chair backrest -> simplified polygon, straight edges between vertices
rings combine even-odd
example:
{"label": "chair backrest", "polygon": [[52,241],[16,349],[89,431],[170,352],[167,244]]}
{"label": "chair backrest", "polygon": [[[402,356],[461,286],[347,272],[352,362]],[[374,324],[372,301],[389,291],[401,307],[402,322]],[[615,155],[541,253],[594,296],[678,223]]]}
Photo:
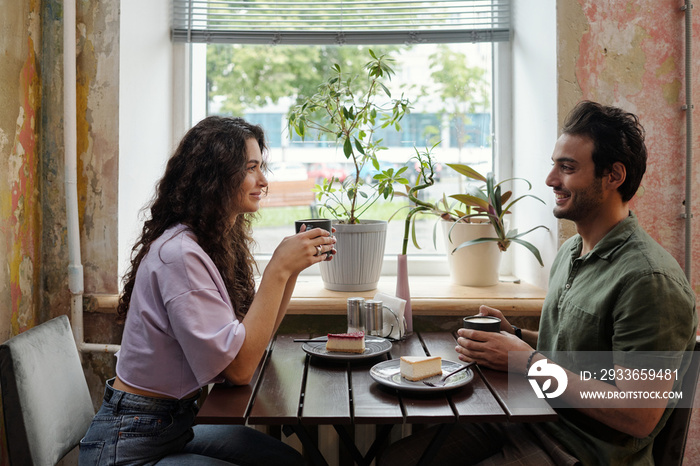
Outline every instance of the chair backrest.
{"label": "chair backrest", "polygon": [[[666,466],[681,466],[685,450],[691,417],[693,409],[689,408],[675,408],[668,419],[665,426],[654,440],[653,453],[655,464]],[[691,401],[694,399],[698,383],[698,376],[700,372],[700,339],[696,337],[696,342],[691,361],[682,382],[682,392],[684,398],[688,397]]]}
{"label": "chair backrest", "polygon": [[2,403],[10,464],[15,465],[54,465],[77,445],[86,432],[94,414],[94,409],[67,316],[63,315],[30,329],[0,345],[0,382],[2,389]]}

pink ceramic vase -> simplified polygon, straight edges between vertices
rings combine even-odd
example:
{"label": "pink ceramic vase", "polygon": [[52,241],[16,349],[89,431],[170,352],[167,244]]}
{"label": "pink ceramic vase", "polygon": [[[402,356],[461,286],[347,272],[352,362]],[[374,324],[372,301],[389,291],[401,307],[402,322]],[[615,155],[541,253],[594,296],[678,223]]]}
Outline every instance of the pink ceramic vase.
{"label": "pink ceramic vase", "polygon": [[407,266],[407,255],[403,254],[399,254],[397,262],[397,272],[396,297],[397,297],[406,301],[404,312],[404,316],[406,323],[406,334],[413,333],[411,300],[410,293]]}

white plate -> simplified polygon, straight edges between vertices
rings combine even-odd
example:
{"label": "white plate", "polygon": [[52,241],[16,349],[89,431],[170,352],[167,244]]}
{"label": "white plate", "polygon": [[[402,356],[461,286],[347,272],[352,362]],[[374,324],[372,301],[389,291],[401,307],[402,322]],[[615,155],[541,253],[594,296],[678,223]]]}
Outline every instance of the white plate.
{"label": "white plate", "polygon": [[307,342],[303,343],[302,348],[308,354],[322,358],[336,360],[353,360],[373,358],[386,353],[392,348],[392,342],[386,339],[378,337],[365,337],[365,349],[364,353],[354,353],[332,352],[327,351],[325,347],[327,338],[326,336],[314,338],[319,342]]}
{"label": "white plate", "polygon": [[[400,373],[400,359],[393,359],[378,363],[370,369],[370,374],[373,379],[379,383],[388,387],[402,390],[426,392],[450,390],[466,385],[473,379],[474,375],[472,368],[466,369],[448,378],[444,386],[440,386],[432,387],[425,384],[421,381],[410,381],[402,377]],[[424,379],[425,381],[434,383],[440,380],[442,376],[463,366],[463,364],[445,360],[441,360],[443,374]]]}

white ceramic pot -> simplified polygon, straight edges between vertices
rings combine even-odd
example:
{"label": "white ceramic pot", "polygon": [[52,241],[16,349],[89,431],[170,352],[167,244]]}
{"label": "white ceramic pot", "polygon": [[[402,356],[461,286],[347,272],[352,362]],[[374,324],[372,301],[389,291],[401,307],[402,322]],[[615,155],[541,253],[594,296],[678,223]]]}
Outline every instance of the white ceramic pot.
{"label": "white ceramic pot", "polygon": [[331,261],[320,263],[321,275],[326,289],[336,291],[366,291],[376,289],[379,279],[383,262],[387,227],[387,221],[371,220],[364,220],[359,224],[342,224],[334,223],[337,253]]}
{"label": "white ceramic pot", "polygon": [[451,279],[454,284],[465,286],[493,286],[499,282],[499,271],[501,259],[501,253],[496,242],[488,242],[462,248],[452,254],[455,248],[464,242],[483,237],[496,237],[492,226],[488,223],[457,223],[441,221],[447,253]]}

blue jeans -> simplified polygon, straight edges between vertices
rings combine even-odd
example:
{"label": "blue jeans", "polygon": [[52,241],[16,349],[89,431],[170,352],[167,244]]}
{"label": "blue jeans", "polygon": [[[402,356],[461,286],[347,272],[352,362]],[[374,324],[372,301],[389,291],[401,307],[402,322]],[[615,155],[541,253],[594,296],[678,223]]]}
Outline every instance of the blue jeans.
{"label": "blue jeans", "polygon": [[294,449],[268,435],[245,426],[193,425],[198,409],[196,402],[200,395],[181,400],[154,398],[122,392],[113,388],[113,379],[107,381],[103,403],[80,444],[79,464],[84,466],[107,465],[227,465],[234,464],[242,466],[255,465],[305,465],[303,457]]}

